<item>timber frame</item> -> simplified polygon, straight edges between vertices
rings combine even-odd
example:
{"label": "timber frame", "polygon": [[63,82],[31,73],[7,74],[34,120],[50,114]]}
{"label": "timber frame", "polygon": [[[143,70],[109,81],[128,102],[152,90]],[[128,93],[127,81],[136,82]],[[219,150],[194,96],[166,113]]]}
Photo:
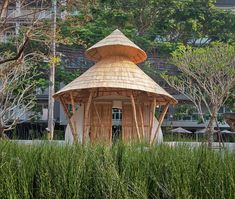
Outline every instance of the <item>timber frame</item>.
{"label": "timber frame", "polygon": [[[86,144],[88,140],[92,141],[89,136],[89,132],[91,127],[90,116],[91,118],[91,109],[94,109],[96,116],[97,116],[102,129],[103,129],[103,125],[101,117],[97,107],[100,103],[107,104],[107,103],[112,104],[113,100],[103,100],[98,98],[108,96],[122,96],[128,98],[121,101],[123,102],[121,103],[130,104],[132,110],[133,120],[133,131],[136,135],[137,141],[146,140],[151,144],[155,142],[161,126],[165,115],[169,107],[169,103],[164,103],[160,101],[157,101],[156,97],[150,95],[144,92],[135,91],[118,89],[113,89],[107,93],[106,89],[93,89],[89,91],[84,91],[80,92],[83,98],[78,97],[77,92],[73,91],[69,93],[70,98],[61,96],[60,101],[64,109],[65,114],[66,114],[71,131],[74,138],[74,143],[78,143],[78,134],[76,126],[76,120],[75,122],[72,116],[75,114],[77,107],[84,103],[85,106],[83,128],[82,140],[82,144]],[[151,137],[155,115],[155,111],[157,106],[163,109],[158,119],[159,122],[157,126],[157,130],[156,130]],[[148,125],[144,124],[144,111],[143,113],[144,106],[149,106],[149,114]],[[113,139],[109,138],[109,143],[110,145]],[[144,129],[148,126],[148,132]],[[123,118],[124,120],[127,118]]]}

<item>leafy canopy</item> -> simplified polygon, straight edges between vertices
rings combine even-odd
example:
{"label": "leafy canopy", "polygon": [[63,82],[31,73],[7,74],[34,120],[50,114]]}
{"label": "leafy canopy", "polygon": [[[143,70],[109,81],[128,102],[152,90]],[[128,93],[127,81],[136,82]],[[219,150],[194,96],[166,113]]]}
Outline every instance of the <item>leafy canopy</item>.
{"label": "leafy canopy", "polygon": [[90,0],[86,1],[80,0],[71,0],[67,8],[68,12],[75,13],[68,16],[66,20],[60,22],[60,42],[71,45],[81,45],[86,48],[92,45],[104,37],[117,28],[124,32],[127,36],[145,50],[151,52],[154,48],[159,53],[169,53],[174,51],[181,43],[195,46],[204,44],[212,41],[235,42],[235,13],[231,11],[219,9],[214,6],[215,0],[200,0],[196,1],[188,0],[181,1],[175,0],[133,0],[129,1],[123,0]]}

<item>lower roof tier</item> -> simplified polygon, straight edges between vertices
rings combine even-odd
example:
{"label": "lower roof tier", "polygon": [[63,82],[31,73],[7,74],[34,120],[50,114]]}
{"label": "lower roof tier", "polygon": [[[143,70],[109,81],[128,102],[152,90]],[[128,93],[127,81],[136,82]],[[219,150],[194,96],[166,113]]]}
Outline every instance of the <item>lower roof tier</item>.
{"label": "lower roof tier", "polygon": [[174,98],[147,75],[135,64],[126,57],[120,56],[112,56],[114,57],[109,57],[102,60],[98,62],[84,73],[73,81],[67,85],[54,95],[55,98],[70,92],[73,91],[73,93],[77,91],[78,92],[84,89],[94,89],[103,88],[112,90],[113,89],[120,89],[138,91],[142,91],[154,95],[159,98],[162,97],[161,101],[170,102],[168,103],[174,104],[178,102]]}

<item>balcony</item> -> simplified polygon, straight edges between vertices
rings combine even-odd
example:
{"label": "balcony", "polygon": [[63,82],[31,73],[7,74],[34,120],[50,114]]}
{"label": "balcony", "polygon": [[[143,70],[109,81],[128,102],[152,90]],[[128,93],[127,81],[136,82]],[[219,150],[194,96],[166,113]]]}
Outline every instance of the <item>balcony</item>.
{"label": "balcony", "polygon": [[[200,123],[200,118],[199,114],[195,113],[191,115],[183,114],[181,116],[175,117],[171,114],[167,114],[163,123],[163,126],[182,127],[185,128],[203,128],[206,126],[201,121]],[[220,128],[229,128],[229,126],[223,119],[223,113],[219,113],[218,115],[219,125]],[[206,120],[206,124],[209,122],[209,118],[210,118],[209,114],[205,114],[204,117]]]}

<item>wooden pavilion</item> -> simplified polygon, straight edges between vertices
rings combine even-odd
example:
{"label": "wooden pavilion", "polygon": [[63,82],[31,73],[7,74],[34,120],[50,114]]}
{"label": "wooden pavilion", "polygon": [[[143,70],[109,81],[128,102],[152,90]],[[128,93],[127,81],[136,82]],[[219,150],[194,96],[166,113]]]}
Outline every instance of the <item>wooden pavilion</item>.
{"label": "wooden pavilion", "polygon": [[[86,52],[86,56],[96,63],[84,73],[59,91],[53,96],[60,101],[68,118],[69,128],[75,142],[85,143],[89,141],[93,143],[100,142],[112,143],[112,109],[117,108],[122,110],[122,128],[121,137],[123,141],[139,140],[143,139],[148,140],[151,144],[155,142],[165,115],[170,104],[175,104],[178,102],[139,68],[136,64],[144,61],[147,57],[146,53],[132,42],[122,33],[117,29],[108,36],[90,48]],[[155,117],[155,111],[156,107],[161,108],[161,113],[157,121]]]}

